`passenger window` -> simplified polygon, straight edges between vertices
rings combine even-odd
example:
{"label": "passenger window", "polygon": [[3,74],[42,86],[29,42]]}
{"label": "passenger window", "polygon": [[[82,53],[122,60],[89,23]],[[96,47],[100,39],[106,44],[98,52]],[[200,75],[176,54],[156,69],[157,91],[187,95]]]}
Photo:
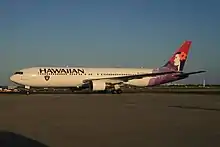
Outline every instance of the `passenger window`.
{"label": "passenger window", "polygon": [[23,72],[17,72],[13,73],[16,74],[23,75]]}

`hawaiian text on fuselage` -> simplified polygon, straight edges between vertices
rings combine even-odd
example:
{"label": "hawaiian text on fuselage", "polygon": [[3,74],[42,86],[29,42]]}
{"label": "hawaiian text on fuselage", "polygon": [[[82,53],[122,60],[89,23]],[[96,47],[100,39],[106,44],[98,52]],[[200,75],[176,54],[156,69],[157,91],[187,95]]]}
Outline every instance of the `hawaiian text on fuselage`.
{"label": "hawaiian text on fuselage", "polygon": [[85,74],[85,70],[80,68],[40,68],[39,70],[39,74],[42,75],[70,75],[81,74]]}

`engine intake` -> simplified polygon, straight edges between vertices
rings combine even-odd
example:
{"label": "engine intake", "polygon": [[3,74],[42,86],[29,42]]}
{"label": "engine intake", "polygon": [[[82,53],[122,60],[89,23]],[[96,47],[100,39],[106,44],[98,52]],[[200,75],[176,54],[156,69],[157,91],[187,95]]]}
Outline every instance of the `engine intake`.
{"label": "engine intake", "polygon": [[90,84],[90,90],[95,91],[101,91],[106,89],[106,85],[105,82],[101,81],[91,81]]}

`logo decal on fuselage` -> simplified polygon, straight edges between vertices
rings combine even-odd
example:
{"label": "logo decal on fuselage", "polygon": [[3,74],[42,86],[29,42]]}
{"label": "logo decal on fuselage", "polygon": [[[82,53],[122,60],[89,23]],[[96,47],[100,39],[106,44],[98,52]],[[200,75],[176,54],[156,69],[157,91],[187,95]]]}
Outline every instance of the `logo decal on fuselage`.
{"label": "logo decal on fuselage", "polygon": [[48,81],[50,78],[51,77],[47,75],[43,77],[46,79],[44,80]]}
{"label": "logo decal on fuselage", "polygon": [[84,69],[76,68],[78,69],[72,68],[40,68],[39,70],[39,74],[42,75],[71,75],[80,74],[78,75],[82,74],[86,74],[85,73]]}

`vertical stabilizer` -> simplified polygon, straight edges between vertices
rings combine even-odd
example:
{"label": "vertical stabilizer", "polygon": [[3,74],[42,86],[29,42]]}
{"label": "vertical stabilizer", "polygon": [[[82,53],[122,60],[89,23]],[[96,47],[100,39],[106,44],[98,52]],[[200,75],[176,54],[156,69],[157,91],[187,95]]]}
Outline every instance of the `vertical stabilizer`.
{"label": "vertical stabilizer", "polygon": [[172,70],[179,71],[183,71],[184,66],[187,59],[189,50],[191,46],[192,41],[184,41],[184,42],[178,50],[177,48],[177,51],[173,54],[169,60],[164,66],[165,67],[166,67]]}

